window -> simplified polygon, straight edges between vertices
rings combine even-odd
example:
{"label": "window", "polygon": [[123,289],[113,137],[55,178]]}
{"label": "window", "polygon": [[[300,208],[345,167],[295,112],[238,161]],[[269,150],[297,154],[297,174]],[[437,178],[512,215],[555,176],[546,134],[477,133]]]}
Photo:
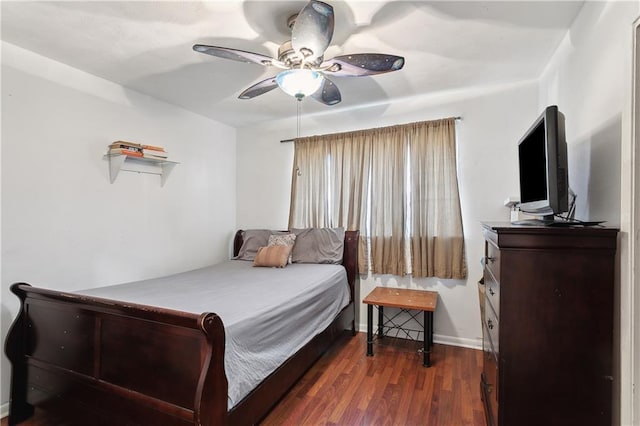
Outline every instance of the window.
{"label": "window", "polygon": [[360,230],[361,237],[359,255],[360,270],[378,274],[411,275],[417,277],[466,278],[466,271],[461,216],[457,182],[455,150],[455,119],[441,120],[331,135],[296,139],[289,227],[341,227]]}

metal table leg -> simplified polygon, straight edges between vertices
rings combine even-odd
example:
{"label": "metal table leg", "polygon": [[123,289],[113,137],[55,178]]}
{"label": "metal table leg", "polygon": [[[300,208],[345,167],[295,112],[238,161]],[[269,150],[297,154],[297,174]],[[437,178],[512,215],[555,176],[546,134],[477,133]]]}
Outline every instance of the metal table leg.
{"label": "metal table leg", "polygon": [[429,311],[430,323],[430,346],[433,346],[433,333],[434,321],[433,317],[434,313],[433,311]]}
{"label": "metal table leg", "polygon": [[367,356],[373,356],[373,305],[369,304],[367,306]]}
{"label": "metal table leg", "polygon": [[378,338],[381,339],[384,337],[384,321],[383,306],[378,306]]}
{"label": "metal table leg", "polygon": [[430,366],[430,349],[432,342],[431,329],[432,331],[432,316],[430,311],[424,311],[424,335],[423,342],[424,346],[423,351],[423,366],[428,367]]}

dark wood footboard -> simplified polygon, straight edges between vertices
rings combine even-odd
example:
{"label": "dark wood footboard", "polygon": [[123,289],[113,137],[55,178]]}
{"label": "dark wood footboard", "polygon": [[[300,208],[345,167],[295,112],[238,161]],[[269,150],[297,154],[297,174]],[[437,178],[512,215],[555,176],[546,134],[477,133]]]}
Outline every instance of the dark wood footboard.
{"label": "dark wood footboard", "polygon": [[225,423],[227,411],[227,381],[224,371],[224,328],[219,317],[211,312],[197,315],[140,305],[130,304],[31,287],[27,284],[14,284],[10,290],[21,299],[21,310],[9,333],[6,344],[6,352],[12,364],[11,397],[9,423],[15,424],[30,416],[35,406],[64,413],[64,417],[81,421],[89,412],[93,423],[111,424],[218,425]]}

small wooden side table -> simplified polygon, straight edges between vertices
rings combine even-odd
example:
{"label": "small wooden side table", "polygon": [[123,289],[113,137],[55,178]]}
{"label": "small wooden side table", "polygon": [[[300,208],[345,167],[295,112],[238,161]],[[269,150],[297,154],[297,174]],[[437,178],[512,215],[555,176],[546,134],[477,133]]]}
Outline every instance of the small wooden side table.
{"label": "small wooden side table", "polygon": [[381,287],[377,287],[363,299],[363,303],[367,304],[367,356],[373,356],[373,307],[375,304],[378,308],[378,336],[383,338],[384,332],[384,315],[383,311],[384,307],[392,307],[399,308],[406,311],[411,310],[416,310],[423,311],[424,317],[424,339],[423,366],[430,367],[430,349],[433,344],[433,314],[436,308],[438,293],[433,291],[418,290],[395,288]]}

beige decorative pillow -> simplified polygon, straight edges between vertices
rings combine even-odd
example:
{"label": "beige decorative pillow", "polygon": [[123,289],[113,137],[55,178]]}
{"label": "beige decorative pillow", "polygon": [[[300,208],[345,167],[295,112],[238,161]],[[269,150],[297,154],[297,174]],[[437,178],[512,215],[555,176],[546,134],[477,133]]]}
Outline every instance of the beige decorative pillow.
{"label": "beige decorative pillow", "polygon": [[268,246],[287,246],[291,248],[290,254],[288,258],[288,263],[291,264],[292,262],[292,258],[291,253],[292,253],[296,238],[296,235],[292,233],[288,234],[282,234],[270,235],[268,241]]}
{"label": "beige decorative pillow", "polygon": [[292,248],[291,246],[281,245],[272,245],[274,246],[261,247],[259,248],[255,257],[253,266],[266,267],[275,267],[284,268],[287,264]]}
{"label": "beige decorative pillow", "polygon": [[287,234],[278,234],[270,235],[268,239],[268,246],[279,245],[293,246],[295,243],[296,235],[292,233]]}

